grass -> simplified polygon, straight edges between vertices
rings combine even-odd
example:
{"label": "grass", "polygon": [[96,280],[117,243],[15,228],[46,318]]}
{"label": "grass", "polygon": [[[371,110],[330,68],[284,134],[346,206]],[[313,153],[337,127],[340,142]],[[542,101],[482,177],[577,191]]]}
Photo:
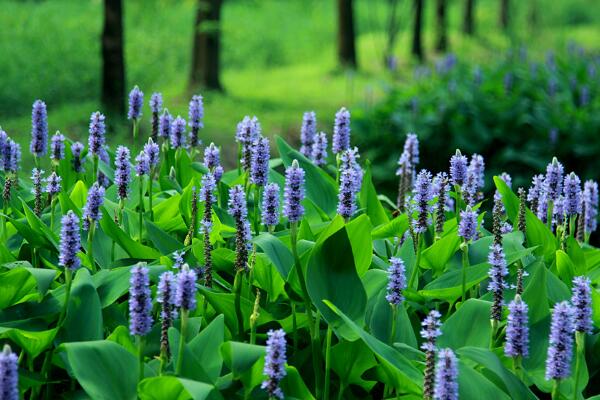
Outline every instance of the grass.
{"label": "grass", "polygon": [[[400,60],[400,74],[392,76],[381,68],[387,1],[356,0],[360,72],[353,73],[337,70],[335,59],[335,10],[333,0],[226,0],[223,12],[223,83],[227,93],[204,93],[206,104],[206,126],[203,137],[221,144],[228,142],[235,129],[235,125],[245,114],[255,114],[261,119],[264,133],[290,135],[298,131],[303,110],[314,109],[318,113],[321,129],[330,132],[334,111],[343,105],[353,108],[367,106],[393,81],[410,82],[414,62],[409,58],[410,38],[410,1],[401,1],[402,28],[396,50]],[[102,2],[98,0],[77,0],[28,1],[4,0],[0,22],[0,51],[6,61],[0,64],[0,124],[12,136],[26,144],[29,137],[29,116],[31,104],[38,97],[48,102],[50,130],[59,129],[73,138],[86,139],[88,115],[99,108],[100,36],[102,21]],[[186,86],[188,74],[195,0],[125,0],[125,23],[127,86],[139,85],[148,95],[153,91],[163,91],[166,105],[172,113],[186,115],[187,100],[191,95]],[[478,36],[468,39],[460,33],[461,4],[450,1],[450,49],[473,62],[481,63],[522,42],[535,54],[540,55],[548,49],[564,47],[569,40],[575,40],[584,46],[598,49],[600,41],[600,12],[592,7],[594,0],[538,0],[540,7],[539,25],[534,29],[527,22],[528,2],[513,2],[514,28],[508,35],[497,31],[497,0],[479,0],[477,8]],[[430,61],[436,57],[432,52],[434,15],[432,3],[427,4],[425,42]],[[128,130],[128,126],[108,116],[113,136],[118,138]]]}

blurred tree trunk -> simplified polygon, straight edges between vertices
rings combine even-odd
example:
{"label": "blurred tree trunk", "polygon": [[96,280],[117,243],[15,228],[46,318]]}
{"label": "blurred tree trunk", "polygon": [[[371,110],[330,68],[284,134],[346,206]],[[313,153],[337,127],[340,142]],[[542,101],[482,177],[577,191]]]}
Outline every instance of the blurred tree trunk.
{"label": "blurred tree trunk", "polygon": [[466,0],[464,12],[463,27],[463,32],[468,35],[474,35],[475,31],[475,0]]}
{"label": "blurred tree trunk", "polygon": [[124,113],[125,89],[125,73],[123,45],[123,9],[121,0],[104,0],[104,25],[101,39],[102,55],[102,87],[101,100],[105,107],[111,111],[123,115]]}
{"label": "blurred tree trunk", "polygon": [[389,69],[394,63],[393,59],[394,59],[393,53],[400,24],[397,18],[397,11],[399,0],[388,0],[390,5],[390,9],[387,22],[387,34],[386,47],[384,57],[384,66]]}
{"label": "blurred tree trunk", "polygon": [[356,68],[357,64],[355,42],[355,31],[353,13],[353,0],[337,0],[338,14],[338,59],[340,64],[345,67]]}
{"label": "blurred tree trunk", "polygon": [[443,52],[447,50],[448,45],[447,32],[447,7],[446,9],[447,4],[446,0],[437,0],[436,7],[436,43],[435,47],[437,51]]}
{"label": "blurred tree trunk", "polygon": [[535,0],[531,0],[530,7],[528,15],[529,24],[531,29],[534,30],[537,28],[539,20],[538,13],[537,1]]}
{"label": "blurred tree trunk", "polygon": [[423,22],[424,0],[414,0],[414,8],[415,16],[413,28],[412,54],[420,60],[418,61],[424,61],[424,55],[422,43],[422,26]]}
{"label": "blurred tree trunk", "polygon": [[510,0],[500,0],[500,26],[503,30],[507,30],[509,26],[509,20],[510,4]]}
{"label": "blurred tree trunk", "polygon": [[193,87],[200,86],[207,89],[222,90],[220,79],[220,23],[221,11],[223,0],[197,0],[197,7],[193,43],[192,62],[190,84]]}

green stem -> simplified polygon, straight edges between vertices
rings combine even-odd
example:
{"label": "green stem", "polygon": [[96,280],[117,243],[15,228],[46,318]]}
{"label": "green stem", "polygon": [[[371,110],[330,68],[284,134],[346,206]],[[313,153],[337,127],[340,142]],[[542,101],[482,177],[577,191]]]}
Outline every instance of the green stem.
{"label": "green stem", "polygon": [[55,205],[56,203],[55,198],[54,196],[51,200],[50,215],[50,230],[53,231],[54,231],[55,218]]}
{"label": "green stem", "polygon": [[342,400],[343,398],[343,394],[345,390],[346,385],[343,383],[340,384],[337,400]]}
{"label": "green stem", "polygon": [[552,387],[551,398],[553,400],[559,400],[560,396],[560,379],[554,379],[553,388]]}
{"label": "green stem", "polygon": [[495,340],[496,334],[498,330],[498,320],[494,319],[491,319],[490,321],[491,325],[490,340],[490,344],[489,346],[490,350],[493,350],[495,344]]}
{"label": "green stem", "polygon": [[255,234],[257,235],[259,234],[260,226],[260,214],[259,210],[260,198],[260,191],[261,187],[257,185],[255,185],[254,196],[254,226]]}
{"label": "green stem", "polygon": [[392,324],[390,336],[389,341],[390,346],[393,346],[393,343],[396,335],[397,325],[396,321],[397,319],[398,306],[396,305],[391,305],[392,309]]}
{"label": "green stem", "polygon": [[461,303],[464,303],[466,299],[466,287],[467,269],[469,266],[468,243],[466,240],[463,244],[462,265],[462,292]]}
{"label": "green stem", "polygon": [[142,381],[144,378],[144,349],[145,341],[144,337],[140,336],[141,335],[136,335],[136,338],[138,350],[139,372],[139,378],[138,382]]}
{"label": "green stem", "polygon": [[580,365],[583,361],[585,356],[585,333],[577,331],[575,335],[576,341],[576,356],[574,389],[573,396],[573,400],[577,400],[579,392],[580,374]]}
{"label": "green stem", "polygon": [[241,165],[243,153],[242,148],[242,143],[238,144],[238,162],[237,166],[238,176],[241,176],[242,172]]}
{"label": "green stem", "polygon": [[92,156],[93,162],[93,171],[92,182],[94,182],[98,179],[97,178],[99,159],[97,153]]}
{"label": "green stem", "polygon": [[92,272],[96,272],[95,260],[93,254],[93,241],[95,230],[95,222],[90,220],[89,225],[88,237],[87,239],[88,243],[87,254],[90,265],[91,270]]}
{"label": "green stem", "polygon": [[185,346],[185,337],[187,326],[187,320],[189,311],[182,308],[181,311],[181,319],[180,338],[178,351],[178,355],[175,373],[178,377],[180,375],[183,363],[184,350]]}
{"label": "green stem", "polygon": [[551,200],[548,201],[547,216],[547,225],[550,230],[552,230],[552,226],[553,208],[553,201]]}
{"label": "green stem", "polygon": [[294,301],[292,299],[291,304],[292,313],[293,335],[293,354],[295,355],[297,354],[298,346],[298,334],[297,323],[296,306]]}
{"label": "green stem", "polygon": [[135,147],[135,145],[137,142],[137,138],[138,128],[137,119],[134,118],[133,121],[133,147]]}
{"label": "green stem", "polygon": [[70,298],[70,294],[72,283],[72,271],[68,267],[65,271],[65,283],[66,287],[65,291],[65,301],[58,320],[57,327],[60,328],[63,324],[66,317],[69,302]]}
{"label": "green stem", "polygon": [[153,204],[153,181],[154,173],[152,170],[150,176],[149,174],[148,190],[149,204],[150,220],[154,223]]}
{"label": "green stem", "polygon": [[457,227],[460,221],[460,212],[462,208],[462,195],[461,188],[459,185],[455,185],[455,192],[456,196],[455,207],[455,215],[457,222]]}
{"label": "green stem", "polygon": [[325,362],[325,381],[324,379],[325,384],[323,398],[325,400],[329,400],[330,386],[330,379],[331,357],[331,349],[332,333],[332,329],[330,325],[328,325],[326,336]]}
{"label": "green stem", "polygon": [[421,256],[422,239],[422,235],[418,233],[417,234],[417,242],[416,261],[410,276],[407,288],[413,288],[416,280],[417,283],[417,289],[418,287],[418,282],[419,268]]}
{"label": "green stem", "polygon": [[238,328],[238,340],[243,342],[244,332],[244,321],[241,306],[241,295],[243,275],[243,271],[239,270],[241,271],[237,271],[234,280],[234,288],[233,286],[234,294],[234,302],[237,320]]}
{"label": "green stem", "polygon": [[576,236],[576,223],[577,215],[575,215],[569,217],[569,235],[575,238]]}
{"label": "green stem", "polygon": [[139,202],[139,239],[140,243],[142,243],[143,235],[143,226],[144,204],[144,177],[140,176]]}

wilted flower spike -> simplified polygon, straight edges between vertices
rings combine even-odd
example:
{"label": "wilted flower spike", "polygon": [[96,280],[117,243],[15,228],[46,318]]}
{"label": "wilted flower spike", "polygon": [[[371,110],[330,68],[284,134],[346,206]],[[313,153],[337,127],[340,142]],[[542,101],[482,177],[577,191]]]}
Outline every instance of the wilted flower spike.
{"label": "wilted flower spike", "polygon": [[170,143],[173,148],[186,148],[186,138],[185,134],[186,126],[186,121],[179,116],[172,122],[170,136]]}
{"label": "wilted flower spike", "polygon": [[323,131],[315,135],[314,142],[312,146],[311,158],[316,166],[322,166],[326,164],[327,156],[327,151],[328,141],[327,136]]}
{"label": "wilted flower spike", "polygon": [[129,326],[131,335],[145,336],[149,333],[152,327],[153,320],[152,315],[152,302],[149,278],[149,273],[148,268],[142,266],[139,264],[131,269],[129,296],[129,312],[130,322]]}
{"label": "wilted flower spike", "polygon": [[253,147],[252,155],[251,174],[251,182],[258,186],[266,186],[268,179],[269,164],[270,156],[269,138],[261,137],[258,138]]}
{"label": "wilted flower spike", "polygon": [[197,276],[195,271],[190,269],[188,265],[184,264],[177,276],[177,285],[175,299],[176,306],[189,311],[193,311],[196,307],[196,284]]}
{"label": "wilted flower spike", "polygon": [[403,260],[399,258],[393,257],[390,260],[390,265],[388,269],[388,280],[386,300],[392,305],[396,306],[402,303],[404,299],[403,292],[406,288],[407,284],[406,281],[405,266]]}
{"label": "wilted flower spike", "polygon": [[95,112],[91,114],[89,126],[89,133],[88,142],[89,152],[94,155],[98,155],[105,144],[105,116],[99,112]]}
{"label": "wilted flower spike", "polygon": [[37,168],[32,169],[32,177],[31,175],[32,183],[32,193],[34,196],[34,211],[37,216],[40,216],[43,208],[42,201],[42,183],[44,171]]}
{"label": "wilted flower spike", "polygon": [[30,152],[36,157],[41,157],[47,154],[48,138],[48,125],[46,104],[40,100],[36,100],[33,105],[32,110],[32,126],[31,135]]}
{"label": "wilted flower spike", "polygon": [[450,179],[452,184],[455,185],[462,186],[465,181],[467,177],[467,158],[461,154],[460,150],[457,149],[455,155],[452,156],[450,160]]}
{"label": "wilted flower spike", "polygon": [[118,198],[122,200],[128,198],[129,185],[131,178],[130,153],[129,149],[123,146],[119,146],[117,149],[115,161],[115,183],[117,187]]}
{"label": "wilted flower spike", "polygon": [[448,182],[448,175],[444,172],[440,172],[442,173],[438,173],[432,182],[432,191],[437,197],[437,202],[435,208],[436,217],[435,220],[435,230],[436,234],[441,235],[443,232],[445,220],[445,213],[449,197],[448,196],[448,191],[449,187]]}
{"label": "wilted flower spike", "polygon": [[460,217],[461,217],[458,230],[458,235],[464,239],[468,241],[477,239],[478,234],[477,231],[478,222],[477,220],[478,216],[476,212],[472,210],[468,205],[466,210],[460,212]]}
{"label": "wilted flower spike", "polygon": [[439,400],[458,400],[459,396],[458,385],[458,362],[452,350],[447,348],[445,349],[441,349],[438,354],[438,361],[436,366],[434,396],[434,399]]}
{"label": "wilted flower spike", "polygon": [[316,129],[316,115],[314,111],[312,111],[303,113],[303,120],[301,130],[301,145],[300,152],[308,158],[311,158],[313,147],[315,141]]}
{"label": "wilted flower spike", "polygon": [[51,141],[51,159],[56,162],[62,160],[65,156],[65,137],[60,132],[56,132],[56,134],[52,136]]}
{"label": "wilted flower spike", "polygon": [[13,353],[9,345],[5,344],[3,349],[0,353],[0,399],[5,400],[19,400],[19,387],[18,382],[19,378],[18,371],[18,359],[17,354]]}
{"label": "wilted flower spike", "polygon": [[335,118],[334,129],[332,145],[332,150],[334,154],[338,154],[350,148],[350,112],[345,108],[343,107],[336,113]]}
{"label": "wilted flower spike", "polygon": [[161,274],[157,288],[157,301],[161,306],[160,316],[161,318],[161,340],[160,338],[161,351],[168,355],[169,355],[169,347],[168,330],[177,315],[175,308],[176,277],[170,270]]}
{"label": "wilted flower spike", "polygon": [[98,222],[102,218],[102,213],[100,209],[104,202],[105,189],[96,182],[90,187],[88,192],[87,201],[83,209],[83,223],[84,229],[88,230],[91,224]]}
{"label": "wilted flower spike", "polygon": [[136,84],[129,94],[129,102],[128,119],[135,120],[139,119],[142,115],[142,110],[144,94]]}
{"label": "wilted flower spike", "polygon": [[491,266],[488,273],[490,281],[489,280],[488,288],[493,294],[493,302],[491,310],[491,319],[498,321],[501,319],[503,302],[503,294],[504,290],[507,286],[504,278],[508,273],[507,265],[504,252],[501,244],[492,244],[488,258],[488,262]]}
{"label": "wilted flower spike", "polygon": [[68,213],[62,217],[61,222],[60,248],[59,261],[59,265],[64,267],[66,269],[75,270],[80,267],[80,260],[77,254],[79,251],[81,246],[80,239],[80,231],[79,220],[73,211],[68,211]]}
{"label": "wilted flower spike", "polygon": [[586,333],[591,333],[593,325],[592,322],[592,310],[591,287],[591,283],[590,279],[584,276],[578,276],[573,279],[573,283],[571,303],[573,307],[574,319],[574,327],[575,331]]}
{"label": "wilted flower spike", "polygon": [[346,221],[353,215],[356,210],[356,195],[360,187],[360,181],[362,178],[362,173],[358,174],[356,169],[352,168],[345,168],[342,166],[340,174],[340,181],[338,197],[338,204],[337,211]]}
{"label": "wilted flower spike", "polygon": [[263,196],[262,209],[262,223],[266,226],[274,226],[279,223],[280,203],[280,188],[278,184],[274,183],[269,183],[265,188]]}
{"label": "wilted flower spike", "polygon": [[573,345],[573,311],[568,302],[564,301],[555,305],[552,315],[552,320],[550,330],[549,345],[547,355],[545,376],[547,380],[568,378],[571,373],[571,364]]}
{"label": "wilted flower spike", "polygon": [[566,176],[564,180],[564,207],[565,214],[568,216],[573,216],[581,213],[582,198],[581,191],[581,182],[579,178],[575,173],[572,172]]}
{"label": "wilted flower spike", "polygon": [[261,387],[266,390],[270,398],[284,399],[284,394],[282,390],[279,386],[280,381],[285,377],[287,373],[285,368],[286,360],[286,346],[285,333],[283,329],[276,330],[269,330],[267,334],[268,338],[263,373],[268,378],[262,382]]}
{"label": "wilted flower spike", "polygon": [[301,204],[304,199],[305,192],[304,185],[304,179],[305,173],[303,169],[299,167],[298,161],[294,160],[291,166],[286,169],[286,176],[284,192],[284,204],[283,213],[288,219],[291,224],[300,220],[304,214],[304,206]]}
{"label": "wilted flower spike", "polygon": [[504,348],[504,352],[507,357],[528,357],[529,351],[529,338],[528,315],[528,307],[526,303],[521,300],[520,296],[517,296],[514,300],[510,302],[508,306],[509,312],[507,319],[506,332],[506,342]]}

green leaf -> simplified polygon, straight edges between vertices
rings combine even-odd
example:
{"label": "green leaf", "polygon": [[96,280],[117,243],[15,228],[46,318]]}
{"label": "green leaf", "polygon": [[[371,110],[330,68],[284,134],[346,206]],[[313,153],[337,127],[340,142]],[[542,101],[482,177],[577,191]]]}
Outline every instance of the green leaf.
{"label": "green leaf", "polygon": [[226,365],[232,372],[235,378],[247,371],[265,354],[265,347],[261,346],[238,342],[228,341],[221,346],[221,354]]}
{"label": "green leaf", "polygon": [[30,294],[34,289],[36,285],[36,281],[28,271],[23,268],[17,268],[1,273],[0,274],[0,282],[2,282],[2,290],[0,290],[0,309],[3,309],[23,301],[27,300],[26,296]]}
{"label": "green leaf", "polygon": [[99,400],[111,400],[118,399],[123,400],[136,399],[139,366],[136,358],[120,345],[110,341],[102,340],[86,342],[65,343],[61,346],[66,352],[69,365],[77,381],[91,398]]}
{"label": "green leaf", "polygon": [[40,219],[29,207],[25,201],[21,199],[22,204],[26,219],[30,227],[36,232],[41,235],[52,245],[54,249],[58,250],[58,238],[50,229],[47,225],[43,223]]}
{"label": "green leaf", "polygon": [[[483,347],[488,347],[490,340],[490,314],[491,304],[490,302],[477,299],[468,299],[460,308],[445,321],[441,329],[443,333],[438,340],[440,347],[449,347],[455,349],[466,346]],[[477,330],[472,328],[477,326]]]}
{"label": "green leaf", "polygon": [[161,253],[165,254],[169,254],[181,249],[185,246],[180,242],[172,235],[171,235],[160,228],[155,224],[149,220],[145,220],[145,224],[148,236],[154,245]]}
{"label": "green leaf", "polygon": [[459,396],[460,400],[479,400],[484,399],[505,400],[509,400],[510,398],[507,394],[495,385],[482,374],[469,366],[461,360],[459,360],[459,372],[458,376]]}
{"label": "green leaf", "polygon": [[215,382],[219,376],[222,368],[223,360],[220,349],[224,341],[224,334],[225,330],[224,321],[224,315],[219,315],[187,345],[197,358],[202,361],[204,369],[208,376]]}
{"label": "green leaf", "polygon": [[107,211],[103,207],[103,214],[100,221],[100,225],[105,233],[110,237],[129,254],[130,257],[140,260],[151,260],[159,258],[161,254],[153,248],[145,246],[131,239],[131,237],[118,227]]}
{"label": "green leaf", "polygon": [[547,275],[550,274],[540,260],[528,267],[527,272],[529,273],[529,277],[524,277],[524,291],[522,296],[523,300],[529,306],[529,321],[532,325],[546,318],[550,313],[549,309],[547,291]]}
{"label": "green leaf", "polygon": [[4,338],[9,339],[15,343],[24,350],[33,358],[35,358],[39,355],[51,345],[59,329],[56,328],[48,330],[38,331],[30,331],[14,328],[8,328],[0,327],[0,338]]}
{"label": "green leaf", "polygon": [[371,235],[372,227],[371,222],[366,215],[361,215],[346,224],[346,228],[352,249],[357,272],[359,276],[363,276],[367,271],[372,262],[373,250],[373,245]]}
{"label": "green leaf", "polygon": [[455,228],[438,240],[434,242],[431,246],[424,250],[420,262],[420,266],[433,269],[438,272],[444,271],[449,261],[459,249],[461,239],[456,232]]}
{"label": "green leaf", "polygon": [[331,366],[342,382],[347,386],[350,384],[358,385],[367,391],[371,390],[376,382],[367,380],[363,378],[363,373],[368,370],[376,366],[377,362],[370,350],[363,341],[347,342],[349,341],[342,341],[331,348]]}
{"label": "green leaf", "polygon": [[361,207],[364,208],[366,213],[369,217],[373,225],[377,226],[388,223],[389,219],[380,201],[379,201],[375,187],[372,181],[371,164],[369,160],[367,160],[360,193],[359,198]]}
{"label": "green leaf", "polygon": [[71,293],[66,316],[63,328],[60,333],[60,338],[62,342],[68,342],[98,340],[103,339],[103,318],[100,300],[94,284],[88,270],[84,268],[80,268],[75,275],[71,289]]}
{"label": "green leaf", "polygon": [[406,214],[402,214],[397,217],[393,219],[385,224],[377,227],[373,230],[372,235],[373,239],[381,239],[398,237],[402,237],[404,233],[408,228],[408,219]]}
{"label": "green leaf", "polygon": [[268,233],[263,233],[253,239],[253,241],[267,256],[281,275],[284,280],[287,280],[290,272],[294,263],[292,252],[286,247],[280,239]]}
{"label": "green leaf", "polygon": [[87,201],[87,189],[83,181],[79,180],[74,186],[69,196],[70,199],[77,208],[82,209]]}
{"label": "green leaf", "polygon": [[161,376],[143,379],[138,386],[138,395],[141,400],[162,400],[166,399],[173,400],[205,400],[213,397],[217,392],[214,386],[204,383],[182,378],[178,378],[174,376]]}

